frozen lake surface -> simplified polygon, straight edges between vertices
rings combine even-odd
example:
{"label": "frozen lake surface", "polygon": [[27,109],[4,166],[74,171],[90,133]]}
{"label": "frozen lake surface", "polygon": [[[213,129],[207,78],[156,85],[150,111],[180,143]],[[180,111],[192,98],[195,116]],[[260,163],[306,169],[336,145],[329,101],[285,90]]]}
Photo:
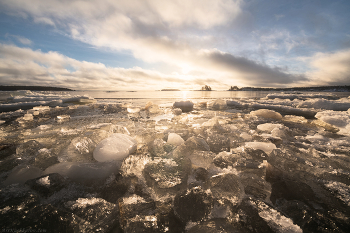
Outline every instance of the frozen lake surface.
{"label": "frozen lake surface", "polygon": [[0,224],[2,229],[45,230],[49,232],[295,232],[350,232],[350,102],[349,93],[262,92],[216,91],[209,92],[197,91],[179,92],[175,91],[123,92],[42,92],[19,91],[0,93]]}

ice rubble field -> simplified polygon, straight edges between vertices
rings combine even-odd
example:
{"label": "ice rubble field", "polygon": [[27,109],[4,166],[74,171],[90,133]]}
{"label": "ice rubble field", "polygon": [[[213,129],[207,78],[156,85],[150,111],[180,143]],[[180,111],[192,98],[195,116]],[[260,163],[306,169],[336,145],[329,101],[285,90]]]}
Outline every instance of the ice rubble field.
{"label": "ice rubble field", "polygon": [[157,106],[149,102],[144,106],[134,106],[130,104],[103,104],[86,97],[59,97],[49,101],[50,95],[39,98],[17,97],[9,100],[0,106],[31,106],[27,111],[20,110],[0,113],[0,173],[0,229],[18,229],[32,230],[45,229],[49,232],[259,232],[350,232],[350,98],[336,98],[331,95],[284,94],[278,93],[259,99],[218,100],[206,102],[196,101],[179,102]]}

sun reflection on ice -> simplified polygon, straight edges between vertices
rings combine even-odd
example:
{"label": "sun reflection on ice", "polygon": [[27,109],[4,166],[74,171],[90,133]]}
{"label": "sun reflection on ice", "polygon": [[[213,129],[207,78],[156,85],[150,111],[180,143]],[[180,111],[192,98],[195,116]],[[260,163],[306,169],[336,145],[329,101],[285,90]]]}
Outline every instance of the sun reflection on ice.
{"label": "sun reflection on ice", "polygon": [[187,97],[188,91],[182,91],[182,98],[183,100],[187,100]]}

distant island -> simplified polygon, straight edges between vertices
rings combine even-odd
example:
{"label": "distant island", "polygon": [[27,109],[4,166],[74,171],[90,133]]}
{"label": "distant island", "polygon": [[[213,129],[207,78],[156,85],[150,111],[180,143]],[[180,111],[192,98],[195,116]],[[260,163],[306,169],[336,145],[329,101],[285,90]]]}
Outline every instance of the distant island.
{"label": "distant island", "polygon": [[1,85],[0,87],[0,91],[15,91],[22,90],[39,91],[74,91],[74,90],[66,88],[55,87],[41,86],[6,86]]}
{"label": "distant island", "polygon": [[231,88],[227,91],[319,91],[338,92],[350,92],[350,86],[326,86],[308,87],[301,87],[281,88],[269,88],[249,87],[245,87],[239,88],[236,86],[231,86]]}
{"label": "distant island", "polygon": [[161,91],[181,91],[178,89],[161,89]]}
{"label": "distant island", "polygon": [[202,87],[201,90],[204,91],[212,91],[212,88],[210,86],[206,85]]}

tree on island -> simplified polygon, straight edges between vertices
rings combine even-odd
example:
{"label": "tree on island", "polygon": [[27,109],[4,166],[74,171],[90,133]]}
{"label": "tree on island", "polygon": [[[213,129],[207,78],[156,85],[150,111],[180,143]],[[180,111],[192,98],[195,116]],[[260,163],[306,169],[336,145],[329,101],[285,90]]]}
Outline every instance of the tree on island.
{"label": "tree on island", "polygon": [[202,90],[205,91],[211,91],[212,90],[210,86],[206,85],[203,87],[202,86]]}
{"label": "tree on island", "polygon": [[230,91],[235,91],[240,89],[236,86],[231,86],[229,90]]}

